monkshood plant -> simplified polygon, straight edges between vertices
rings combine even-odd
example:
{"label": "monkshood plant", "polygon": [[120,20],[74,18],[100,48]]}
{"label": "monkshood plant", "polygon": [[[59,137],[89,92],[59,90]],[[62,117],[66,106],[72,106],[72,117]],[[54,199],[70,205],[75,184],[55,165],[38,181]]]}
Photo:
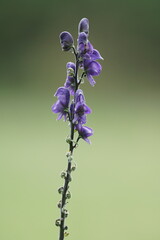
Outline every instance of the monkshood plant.
{"label": "monkshood plant", "polygon": [[[98,51],[99,50],[94,49],[92,45],[88,39],[89,35],[89,22],[87,18],[83,18],[80,22],[78,26],[78,32],[77,49],[74,45],[74,41],[72,36],[69,32],[65,31],[60,34],[60,40],[61,46],[63,51],[69,51],[73,53],[75,57],[75,63],[69,61],[66,66],[67,70],[67,76],[66,81],[62,87],[58,88],[54,96],[57,97],[57,101],[52,107],[52,111],[58,115],[58,120],[64,117],[64,121],[68,121],[70,129],[70,134],[65,141],[69,144],[69,150],[66,155],[68,162],[67,169],[61,173],[61,176],[64,180],[64,184],[58,189],[58,193],[61,194],[61,198],[58,203],[58,207],[60,210],[60,218],[56,220],[55,224],[59,227],[59,240],[63,240],[65,236],[68,236],[68,227],[65,222],[65,221],[68,216],[68,211],[66,208],[68,201],[71,197],[71,193],[69,189],[69,185],[72,179],[71,174],[76,168],[76,164],[73,161],[73,151],[78,145],[79,140],[82,139],[89,143],[90,143],[89,137],[93,135],[93,131],[91,128],[84,125],[87,121],[86,115],[91,113],[91,109],[87,106],[83,92],[80,88],[81,84],[84,82],[84,78],[87,78],[90,84],[94,86],[96,82],[93,77],[99,75],[102,69],[101,65],[96,60],[103,59]],[[81,71],[80,76],[79,71]]]}

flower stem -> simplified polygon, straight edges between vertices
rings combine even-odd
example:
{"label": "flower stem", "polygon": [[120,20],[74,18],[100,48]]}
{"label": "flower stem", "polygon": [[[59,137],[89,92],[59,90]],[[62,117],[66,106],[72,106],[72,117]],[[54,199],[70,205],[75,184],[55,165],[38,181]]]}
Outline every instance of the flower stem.
{"label": "flower stem", "polygon": [[[59,240],[64,240],[65,231],[66,229],[65,224],[65,220],[66,216],[65,215],[64,208],[66,204],[67,197],[67,193],[69,189],[69,183],[71,180],[71,171],[72,163],[71,158],[72,160],[73,151],[75,147],[75,145],[73,145],[74,137],[74,124],[72,121],[74,117],[74,113],[72,117],[71,115],[69,119],[70,123],[71,130],[70,135],[69,150],[70,156],[68,157],[68,161],[67,172],[66,170],[67,175],[66,175],[64,184],[63,189],[61,203],[60,212],[61,210],[60,226],[59,224],[60,229],[59,236]],[[77,54],[74,48],[74,52],[76,60],[75,78],[75,87],[74,96],[73,105],[75,105],[75,95],[79,85],[78,84],[78,73],[79,63]]]}

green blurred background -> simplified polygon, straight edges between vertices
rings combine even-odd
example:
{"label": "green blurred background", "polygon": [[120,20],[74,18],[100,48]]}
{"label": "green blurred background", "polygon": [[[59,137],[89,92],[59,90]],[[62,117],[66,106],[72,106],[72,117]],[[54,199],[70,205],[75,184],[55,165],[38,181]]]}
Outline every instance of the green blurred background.
{"label": "green blurred background", "polygon": [[67,124],[62,121],[56,122],[56,116],[51,111],[51,106],[56,100],[53,96],[57,88],[63,85],[66,77],[66,62],[74,60],[72,54],[62,52],[59,42],[59,32],[66,30],[72,33],[76,41],[78,24],[81,18],[86,17],[90,19],[90,41],[100,52],[105,59],[102,63],[103,71],[93,89],[86,80],[83,87],[88,105],[92,108],[93,114],[89,116],[87,125],[94,129],[94,135],[91,139],[91,146],[81,140],[79,148],[75,152],[75,158],[78,168],[74,175],[71,190],[73,196],[68,206],[70,214],[68,221],[70,235],[68,239],[80,240],[84,239],[135,240],[160,240],[160,89],[160,2],[155,0],[125,1],[107,1],[103,0],[77,1],[36,0],[1,1],[1,20],[0,107],[1,111],[0,138],[0,182],[1,186],[0,195],[0,240],[44,240],[58,239],[58,230],[54,225],[55,219],[59,217],[59,212],[56,206],[59,199],[57,189],[63,183],[59,175],[66,165],[66,158],[67,146],[65,139],[69,132]]}

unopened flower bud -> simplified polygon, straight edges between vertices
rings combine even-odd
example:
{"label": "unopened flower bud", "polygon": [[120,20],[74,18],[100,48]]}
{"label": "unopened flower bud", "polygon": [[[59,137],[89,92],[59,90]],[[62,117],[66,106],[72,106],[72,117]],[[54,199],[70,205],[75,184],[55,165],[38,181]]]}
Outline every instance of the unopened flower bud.
{"label": "unopened flower bud", "polygon": [[67,159],[71,154],[71,152],[67,152],[66,155]]}
{"label": "unopened flower bud", "polygon": [[56,226],[60,226],[61,222],[60,218],[59,220],[58,218],[55,222],[55,223]]}
{"label": "unopened flower bud", "polygon": [[62,204],[60,200],[57,205],[58,208],[61,208]]}
{"label": "unopened flower bud", "polygon": [[58,193],[61,194],[63,191],[63,187],[61,187],[58,189]]}
{"label": "unopened flower bud", "polygon": [[89,33],[89,20],[87,18],[83,18],[83,20],[82,18],[78,26],[78,31],[79,33],[84,32],[88,35]]}
{"label": "unopened flower bud", "polygon": [[71,171],[75,171],[76,170],[76,166],[72,166]]}
{"label": "unopened flower bud", "polygon": [[68,226],[66,226],[65,225],[64,230],[68,230]]}
{"label": "unopened flower bud", "polygon": [[65,178],[66,176],[66,172],[62,171],[64,172],[61,172],[61,178]]}
{"label": "unopened flower bud", "polygon": [[59,37],[60,37],[60,42],[63,50],[65,51],[69,51],[73,46],[73,39],[72,35],[68,32],[64,31],[66,32],[62,32]]}
{"label": "unopened flower bud", "polygon": [[69,199],[71,198],[71,194],[69,190],[66,195],[66,198]]}

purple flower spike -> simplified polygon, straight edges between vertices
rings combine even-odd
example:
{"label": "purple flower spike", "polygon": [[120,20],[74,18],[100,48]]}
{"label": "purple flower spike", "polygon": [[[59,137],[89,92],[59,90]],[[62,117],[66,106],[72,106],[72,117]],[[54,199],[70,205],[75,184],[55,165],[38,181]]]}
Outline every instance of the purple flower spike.
{"label": "purple flower spike", "polygon": [[69,61],[66,66],[67,70],[67,75],[66,80],[63,87],[58,88],[55,94],[57,100],[52,107],[52,111],[58,115],[57,121],[63,117],[65,121],[67,120],[70,132],[66,139],[66,143],[68,144],[68,151],[66,155],[68,164],[66,168],[68,170],[61,172],[61,177],[64,181],[63,185],[57,191],[61,194],[61,198],[57,205],[60,211],[60,217],[55,221],[55,225],[59,228],[59,239],[63,240],[68,234],[66,231],[68,228],[65,221],[68,214],[67,210],[64,208],[71,196],[70,191],[70,182],[72,177],[72,173],[76,168],[75,163],[72,163],[73,156],[74,152],[77,147],[80,140],[82,139],[88,143],[91,143],[90,138],[93,134],[93,129],[89,127],[85,126],[87,121],[87,117],[92,111],[86,104],[85,98],[83,92],[80,88],[86,77],[93,87],[96,83],[93,77],[99,75],[102,69],[101,65],[96,61],[103,59],[98,50],[94,49],[88,38],[89,34],[89,20],[86,18],[82,18],[78,26],[78,34],[77,45],[75,48],[73,38],[70,33],[65,31],[60,34],[60,42],[63,50],[72,52],[75,59],[75,63]]}
{"label": "purple flower spike", "polygon": [[90,128],[86,126],[81,126],[83,125],[79,124],[77,125],[76,126],[76,130],[77,128],[80,137],[88,143],[90,144],[91,143],[89,139],[87,138],[93,135],[93,130]]}
{"label": "purple flower spike", "polygon": [[78,33],[85,32],[87,35],[88,37],[89,33],[89,20],[87,18],[83,18],[83,20],[82,18],[78,26]]}
{"label": "purple flower spike", "polygon": [[86,73],[88,79],[91,85],[94,86],[96,82],[95,81],[92,76],[96,76],[99,75],[102,69],[101,65],[98,62],[85,59],[83,63],[84,65],[84,69]]}
{"label": "purple flower spike", "polygon": [[65,51],[69,51],[73,46],[73,39],[72,35],[68,32],[64,31],[66,32],[62,32],[59,37],[60,37],[60,42],[63,50]]}
{"label": "purple flower spike", "polygon": [[69,89],[71,95],[74,95],[75,87],[75,71],[76,67],[74,63],[70,62],[68,62],[66,66],[67,70],[67,78],[65,83],[64,86]]}
{"label": "purple flower spike", "polygon": [[55,94],[55,95],[58,99],[56,103],[52,106],[52,111],[55,113],[59,113],[57,120],[60,120],[63,116],[65,121],[66,121],[68,112],[69,103],[70,99],[70,95],[69,90],[63,87],[60,87]]}

